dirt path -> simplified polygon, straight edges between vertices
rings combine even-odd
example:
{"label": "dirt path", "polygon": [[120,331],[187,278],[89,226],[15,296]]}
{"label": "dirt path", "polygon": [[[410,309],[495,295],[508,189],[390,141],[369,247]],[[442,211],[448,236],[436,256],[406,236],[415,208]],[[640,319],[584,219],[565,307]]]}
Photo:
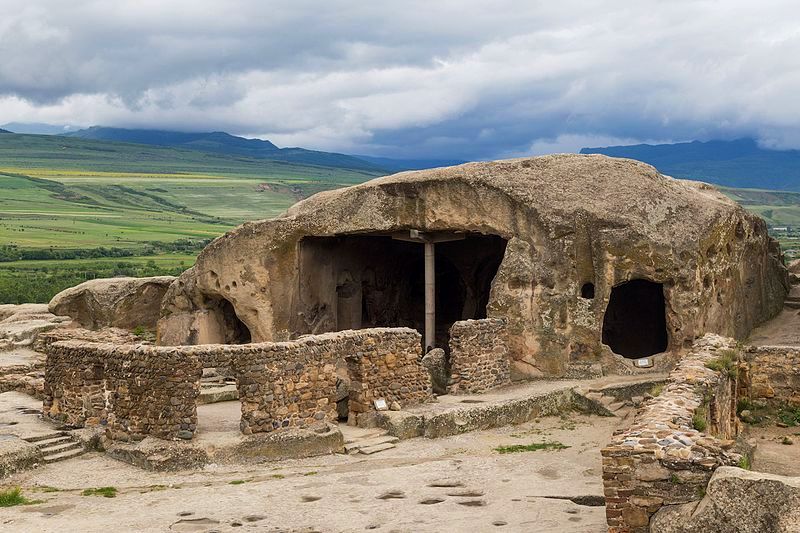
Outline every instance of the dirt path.
{"label": "dirt path", "polygon": [[[581,504],[594,503],[603,495],[599,449],[621,423],[620,419],[576,415],[565,419],[551,418],[514,427],[478,432],[436,440],[416,439],[401,442],[396,448],[371,456],[332,456],[247,466],[211,465],[199,472],[148,473],[95,453],[14,476],[8,482],[22,486],[28,496],[46,501],[42,504],[5,509],[0,520],[0,530],[17,532],[112,531],[232,531],[236,530],[287,531],[494,531],[605,532],[604,506],[579,505],[567,498],[578,497]],[[569,449],[501,454],[494,447],[544,441],[562,442]],[[116,498],[79,495],[83,488],[113,486],[120,490]],[[55,487],[59,492],[43,492],[42,486]]]}
{"label": "dirt path", "polygon": [[[757,346],[774,345],[787,345],[791,346],[800,345],[800,310],[785,306],[777,316],[753,330],[747,343]],[[791,289],[789,295],[791,297],[800,297],[800,285],[794,285]]]}

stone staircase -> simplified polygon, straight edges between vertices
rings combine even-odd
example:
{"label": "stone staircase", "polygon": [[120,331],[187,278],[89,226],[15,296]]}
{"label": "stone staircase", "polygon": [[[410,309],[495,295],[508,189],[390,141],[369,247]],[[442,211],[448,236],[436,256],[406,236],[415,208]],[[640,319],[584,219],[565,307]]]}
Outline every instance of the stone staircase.
{"label": "stone staircase", "polygon": [[800,309],[800,285],[793,285],[790,291],[785,300],[784,305],[792,309]]}
{"label": "stone staircase", "polygon": [[345,439],[344,444],[345,452],[351,455],[360,454],[369,455],[394,448],[399,439],[389,435],[382,429],[375,429],[367,430],[346,426],[342,432]]}
{"label": "stone staircase", "polygon": [[600,410],[605,410],[606,415],[625,417],[632,413],[632,408],[637,408],[648,398],[652,397],[650,393],[655,386],[663,384],[666,379],[666,375],[654,375],[652,376],[644,376],[638,379],[621,383],[612,383],[601,386],[591,386],[576,391],[597,405]]}
{"label": "stone staircase", "polygon": [[60,431],[26,438],[24,440],[33,444],[41,451],[45,464],[49,464],[73,458],[81,455],[86,452],[81,442],[68,432],[64,431]]}
{"label": "stone staircase", "polygon": [[603,392],[602,390],[598,390],[594,391],[590,391],[585,394],[585,397],[595,402],[607,410],[610,415],[618,416],[619,412],[625,408],[635,406],[635,403],[631,400],[621,400],[614,396]]}

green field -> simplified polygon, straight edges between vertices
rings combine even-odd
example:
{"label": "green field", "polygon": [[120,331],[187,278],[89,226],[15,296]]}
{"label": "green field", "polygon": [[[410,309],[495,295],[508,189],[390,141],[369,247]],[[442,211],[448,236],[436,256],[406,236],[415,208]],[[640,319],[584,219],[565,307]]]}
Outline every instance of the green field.
{"label": "green field", "polygon": [[130,276],[139,277],[159,275],[177,275],[193,265],[197,254],[182,254],[177,253],[146,256],[136,256],[117,258],[82,259],[70,260],[40,260],[0,262],[0,303],[48,302],[54,295],[62,290],[91,279],[119,276]]}
{"label": "green field", "polygon": [[[208,241],[245,221],[274,217],[300,199],[322,190],[360,183],[380,174],[361,170],[322,167],[169,148],[51,136],[1,134],[0,139],[0,303],[46,302],[58,291],[88,279],[118,275],[176,274],[192,265],[198,252]],[[800,255],[800,193],[724,188],[724,193],[764,218],[791,258]]]}
{"label": "green field", "polygon": [[[372,172],[305,165],[169,148],[51,136],[2,134],[0,138],[0,248],[12,253],[0,254],[0,303],[27,301],[46,301],[59,290],[79,280],[123,273],[142,275],[173,273],[191,266],[203,244],[245,221],[275,217],[298,200],[319,191],[359,183],[380,175]],[[44,251],[45,255],[69,250],[95,250],[99,248],[123,250],[134,257],[94,257],[89,259],[46,261],[10,261],[8,255]],[[191,252],[179,258],[165,253],[176,240],[190,244]]]}
{"label": "green field", "polygon": [[298,165],[283,162],[203,153],[195,151],[59,137],[3,134],[0,138],[0,242],[25,247],[58,247],[65,248],[107,246],[138,248],[151,241],[169,242],[178,239],[209,239],[245,221],[273,217],[301,198],[323,190],[362,182],[378,175],[363,171]]}
{"label": "green field", "polygon": [[787,257],[791,259],[800,257],[800,192],[773,191],[757,189],[742,189],[720,188],[725,194],[745,207],[765,219],[770,230],[771,235],[779,241]]}

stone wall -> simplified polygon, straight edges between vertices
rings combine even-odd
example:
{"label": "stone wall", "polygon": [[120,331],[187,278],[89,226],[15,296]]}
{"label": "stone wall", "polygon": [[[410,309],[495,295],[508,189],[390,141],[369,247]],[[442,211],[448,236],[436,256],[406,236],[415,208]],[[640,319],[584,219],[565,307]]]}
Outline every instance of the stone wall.
{"label": "stone wall", "polygon": [[335,335],[315,337],[291,342],[254,344],[237,346],[233,359],[233,366],[242,405],[241,430],[244,434],[262,433],[287,428],[304,428],[320,422],[336,420],[336,361],[340,354],[340,345]]}
{"label": "stone wall", "polygon": [[390,405],[395,402],[404,407],[428,401],[432,396],[429,373],[419,362],[421,351],[421,337],[416,331],[406,328],[375,328],[344,331],[304,337],[294,341],[218,347],[197,347],[223,349],[231,354],[242,407],[241,431],[246,434],[266,432],[293,427],[305,428],[322,421],[336,421],[336,369],[345,360],[350,381],[349,412],[355,414],[376,411],[371,400],[384,397]]}
{"label": "stone wall", "polygon": [[776,406],[787,404],[800,407],[800,348],[784,346],[747,347],[746,354],[749,364],[748,381],[745,393],[751,400],[761,401]]}
{"label": "stone wall", "polygon": [[660,395],[648,401],[637,414],[631,427],[616,436],[608,446],[602,449],[603,477],[608,531],[616,533],[649,531],[650,517],[664,505],[681,504],[700,499],[713,472],[719,466],[737,464],[742,457],[733,451],[734,441],[739,429],[736,413],[737,369],[716,371],[705,366],[736,349],[734,341],[714,335],[708,335],[694,342],[692,349],[671,374]]}
{"label": "stone wall", "polygon": [[149,346],[122,346],[110,348],[105,354],[105,388],[107,399],[108,436],[115,440],[140,440],[148,435],[166,439],[178,438],[191,439],[196,429],[197,419],[196,401],[199,391],[201,368],[197,358],[175,349],[160,349]]}
{"label": "stone wall", "polygon": [[202,368],[230,366],[236,378],[242,408],[241,429],[246,434],[268,432],[287,427],[308,427],[319,421],[336,421],[336,391],[337,367],[347,366],[351,383],[350,408],[355,414],[373,411],[372,399],[385,398],[389,404],[407,407],[432,399],[430,376],[420,363],[421,337],[416,331],[406,328],[375,328],[303,337],[295,341],[257,344],[160,347],[145,345],[95,343],[78,340],[61,341],[55,336],[47,345],[43,410],[46,416],[77,426],[108,423],[107,435],[114,440],[137,440],[147,435],[163,438],[192,438],[197,423],[196,404]]}
{"label": "stone wall", "polygon": [[104,391],[104,366],[101,352],[88,345],[79,344],[77,341],[54,342],[47,346],[47,355],[45,363],[45,374],[43,408],[44,415],[67,425],[79,427],[98,424],[106,419],[106,403]]}
{"label": "stone wall", "polygon": [[428,370],[420,363],[421,355],[421,337],[418,332],[409,328],[377,328],[348,332],[344,345],[348,372],[350,378],[349,411],[351,415],[358,416],[376,411],[373,401],[380,398],[385,399],[389,407],[395,410],[426,402],[433,398],[431,379]]}
{"label": "stone wall", "polygon": [[506,384],[510,382],[510,362],[505,321],[501,319],[485,319],[481,320],[467,320],[454,323],[450,331],[450,357],[451,377],[448,389],[450,393],[479,393]]}
{"label": "stone wall", "polygon": [[148,435],[164,438],[191,438],[196,428],[196,398],[199,393],[201,366],[198,358],[185,350],[140,345],[136,346],[88,343],[74,340],[51,343],[48,347],[45,368],[45,397],[43,403],[43,415],[74,426],[108,424],[107,436],[116,440],[138,440]]}

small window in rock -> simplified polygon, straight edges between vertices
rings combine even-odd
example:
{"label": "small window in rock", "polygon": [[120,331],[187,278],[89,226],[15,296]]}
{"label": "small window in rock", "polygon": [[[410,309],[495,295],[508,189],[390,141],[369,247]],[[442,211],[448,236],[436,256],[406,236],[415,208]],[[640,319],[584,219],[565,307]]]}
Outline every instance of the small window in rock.
{"label": "small window in rock", "polygon": [[581,297],[585,299],[593,299],[595,296],[595,287],[593,283],[584,283],[581,288]]}

